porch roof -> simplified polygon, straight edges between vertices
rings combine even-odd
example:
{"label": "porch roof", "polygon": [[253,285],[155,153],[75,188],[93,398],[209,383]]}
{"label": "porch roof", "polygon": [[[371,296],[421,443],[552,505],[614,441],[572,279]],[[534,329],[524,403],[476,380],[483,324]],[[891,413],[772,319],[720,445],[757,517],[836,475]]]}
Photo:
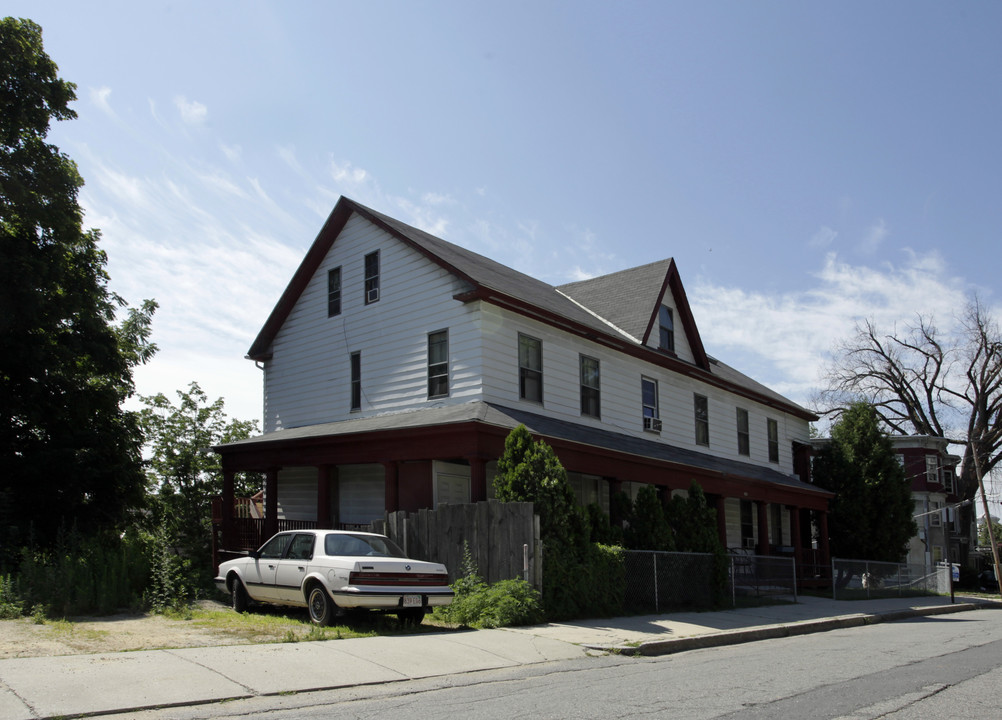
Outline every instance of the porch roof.
{"label": "porch roof", "polygon": [[545,416],[527,411],[480,401],[378,415],[343,421],[286,429],[216,447],[212,450],[224,455],[248,450],[261,451],[271,447],[286,447],[302,442],[314,443],[327,438],[334,440],[360,434],[378,433],[471,423],[478,423],[509,431],[520,424],[525,425],[533,435],[674,464],[720,474],[773,484],[823,497],[832,496],[829,492],[772,468],[719,457],[605,429]]}

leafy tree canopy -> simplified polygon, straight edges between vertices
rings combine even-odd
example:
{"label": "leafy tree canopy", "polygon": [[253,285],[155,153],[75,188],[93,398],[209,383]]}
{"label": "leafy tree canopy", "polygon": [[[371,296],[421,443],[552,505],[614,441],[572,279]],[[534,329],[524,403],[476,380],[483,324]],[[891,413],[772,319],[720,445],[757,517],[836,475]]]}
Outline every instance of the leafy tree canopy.
{"label": "leafy tree canopy", "polygon": [[584,524],[565,470],[551,447],[543,441],[534,441],[525,425],[520,425],[511,431],[506,439],[504,451],[498,461],[498,469],[494,483],[496,499],[506,502],[533,502],[535,510],[540,516],[541,533],[544,540],[559,540],[576,544],[581,541],[584,533]]}
{"label": "leafy tree canopy", "polygon": [[[178,555],[203,560],[210,556],[211,499],[222,494],[222,474],[220,456],[210,450],[214,446],[249,437],[257,432],[256,422],[226,418],[224,400],[220,398],[212,402],[196,382],[191,382],[186,391],[177,390],[177,404],[162,394],[140,397],[145,406],[140,413],[140,423],[147,441],[149,490],[156,518],[165,526],[165,533],[171,540]],[[246,497],[261,490],[262,480],[257,474],[237,475],[236,495]],[[203,583],[207,578],[195,578],[196,583]]]}
{"label": "leafy tree canopy", "polygon": [[866,403],[854,403],[847,408],[832,427],[830,443],[819,452],[814,461],[813,476],[816,484],[835,493],[828,518],[831,552],[834,557],[894,562],[900,562],[906,553],[909,540],[917,533],[910,484],[897,460],[890,438],[881,430],[876,410]]}
{"label": "leafy tree canopy", "polygon": [[98,248],[99,232],[82,228],[82,213],[77,197],[82,181],[73,161],[45,140],[52,121],[76,117],[69,105],[75,98],[74,85],[57,77],[57,66],[44,52],[40,27],[31,20],[0,19],[0,348],[0,543],[0,548],[15,548],[31,539],[43,545],[52,541],[58,527],[74,525],[86,534],[117,529],[142,502],[144,483],[136,418],[120,406],[133,392],[132,369],[151,358],[157,349],[149,341],[150,323],[157,304],[147,301],[116,326],[116,313],[125,303],[107,288],[106,255]]}
{"label": "leafy tree canopy", "polygon": [[[870,320],[857,326],[855,335],[839,344],[827,373],[827,386],[816,402],[819,413],[836,413],[858,400],[872,404],[884,425],[896,433],[941,436],[962,447],[963,459],[957,481],[959,495],[966,500],[974,497],[978,489],[978,472],[987,475],[1002,459],[1002,333],[990,310],[974,295],[958,315],[956,323],[941,329],[931,317],[919,315],[912,324],[885,330]],[[962,522],[969,524],[974,520],[974,505],[960,508]]]}

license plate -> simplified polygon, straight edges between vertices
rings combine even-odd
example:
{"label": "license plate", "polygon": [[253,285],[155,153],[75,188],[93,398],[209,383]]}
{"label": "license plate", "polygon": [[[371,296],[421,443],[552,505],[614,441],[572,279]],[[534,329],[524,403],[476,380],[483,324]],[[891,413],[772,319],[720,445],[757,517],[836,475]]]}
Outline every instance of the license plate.
{"label": "license plate", "polygon": [[422,595],[404,595],[403,597],[402,606],[406,608],[415,607],[422,607]]}

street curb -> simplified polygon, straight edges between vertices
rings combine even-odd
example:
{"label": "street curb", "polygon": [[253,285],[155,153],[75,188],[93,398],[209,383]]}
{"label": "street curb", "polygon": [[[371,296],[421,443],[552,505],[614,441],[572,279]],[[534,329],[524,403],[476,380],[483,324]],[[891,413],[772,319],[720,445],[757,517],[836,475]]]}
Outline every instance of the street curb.
{"label": "street curb", "polygon": [[948,605],[912,608],[882,613],[844,615],[815,620],[802,621],[794,623],[761,626],[749,629],[726,631],[709,634],[644,642],[637,645],[622,644],[612,645],[601,645],[583,644],[588,649],[626,655],[657,656],[678,653],[692,650],[753,642],[761,640],[795,636],[902,620],[915,617],[954,613],[973,610],[999,607],[999,603],[989,602],[982,603],[966,602]]}

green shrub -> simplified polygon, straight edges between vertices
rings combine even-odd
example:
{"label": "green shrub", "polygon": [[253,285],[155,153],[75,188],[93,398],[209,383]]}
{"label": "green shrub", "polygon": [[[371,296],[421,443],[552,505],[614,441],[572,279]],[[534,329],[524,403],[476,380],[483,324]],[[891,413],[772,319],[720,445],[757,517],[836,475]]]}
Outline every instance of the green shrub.
{"label": "green shrub", "polygon": [[59,617],[87,614],[109,614],[119,609],[136,606],[148,573],[143,544],[131,535],[115,539],[85,538],[75,531],[60,532],[53,550],[47,551],[23,548],[14,584],[17,599],[24,611],[41,612],[50,617]]}
{"label": "green shrub", "polygon": [[0,619],[12,619],[21,617],[23,614],[23,603],[18,597],[17,591],[14,579],[9,575],[0,575]]}
{"label": "green shrub", "polygon": [[544,585],[543,594],[546,616],[550,620],[561,620],[592,617],[608,617],[622,612],[625,591],[625,572],[621,547],[590,543],[581,548],[552,543],[545,546],[543,551],[544,571]]}
{"label": "green shrub", "polygon": [[452,585],[455,595],[451,605],[434,609],[434,616],[443,621],[476,628],[493,628],[540,623],[543,619],[541,595],[522,579],[505,580],[489,585],[479,575],[468,546],[465,542],[461,570],[462,574]]}

